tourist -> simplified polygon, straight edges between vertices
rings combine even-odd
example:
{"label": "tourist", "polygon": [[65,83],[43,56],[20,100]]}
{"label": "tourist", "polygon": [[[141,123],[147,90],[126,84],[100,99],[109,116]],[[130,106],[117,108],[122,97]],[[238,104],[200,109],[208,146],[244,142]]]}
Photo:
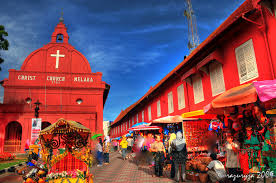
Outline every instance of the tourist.
{"label": "tourist", "polygon": [[104,155],[103,153],[104,164],[109,164],[109,160],[110,146],[110,140],[109,136],[106,136],[104,140],[103,151]]}
{"label": "tourist", "polygon": [[111,140],[113,141],[114,152],[117,152],[118,150],[118,141],[115,139]]}
{"label": "tourist", "polygon": [[125,136],[123,136],[122,141],[121,140],[120,145],[122,153],[123,160],[127,159],[126,158],[126,154],[128,145],[128,143]]}
{"label": "tourist", "polygon": [[127,149],[130,154],[132,151],[133,142],[133,138],[132,137],[128,137],[127,139],[128,145]]}
{"label": "tourist", "polygon": [[163,176],[163,166],[164,158],[166,157],[166,153],[165,148],[164,146],[161,138],[160,135],[156,135],[156,141],[152,143],[150,147],[150,151],[154,153],[155,169],[155,175],[159,177]]}
{"label": "tourist", "polygon": [[170,155],[171,168],[170,177],[173,179],[175,176],[175,168],[174,161],[172,159],[172,148],[171,144],[172,146],[172,141],[176,139],[176,134],[174,133],[170,133],[169,135],[168,148],[168,152]]}
{"label": "tourist", "polygon": [[145,149],[146,151],[144,153],[146,160],[147,164],[149,165],[153,165],[154,161],[153,163],[153,159],[152,152],[151,154],[149,150],[151,146],[151,144],[155,142],[155,140],[152,134],[150,132],[145,139],[144,145],[145,143]]}
{"label": "tourist", "polygon": [[238,178],[233,178],[237,176],[238,176],[238,168],[240,168],[240,165],[238,157],[240,147],[238,142],[234,142],[233,140],[233,136],[231,134],[226,137],[227,142],[225,146],[226,154],[226,168],[228,169],[229,179],[233,182],[240,182]]}
{"label": "tourist", "polygon": [[172,158],[174,162],[175,168],[175,178],[177,182],[180,181],[180,167],[181,169],[181,178],[184,180],[182,181],[186,181],[185,166],[186,161],[187,157],[187,152],[185,140],[182,136],[182,134],[179,130],[176,135],[176,139],[172,141]]}
{"label": "tourist", "polygon": [[213,153],[210,156],[212,160],[208,165],[206,169],[207,173],[208,174],[211,181],[214,182],[220,182],[225,180],[226,178],[226,171],[223,164],[218,160],[217,159],[217,154]]}
{"label": "tourist", "polygon": [[97,157],[98,165],[96,166],[102,166],[103,158],[103,143],[101,137],[100,139],[99,137],[98,142],[96,145],[96,149]]}

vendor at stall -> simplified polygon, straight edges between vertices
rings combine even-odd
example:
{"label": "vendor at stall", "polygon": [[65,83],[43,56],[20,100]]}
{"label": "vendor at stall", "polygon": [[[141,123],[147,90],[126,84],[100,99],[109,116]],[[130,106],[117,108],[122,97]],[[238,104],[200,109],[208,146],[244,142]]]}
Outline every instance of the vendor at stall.
{"label": "vendor at stall", "polygon": [[218,182],[223,181],[225,180],[227,176],[226,175],[226,171],[223,164],[217,159],[217,154],[213,153],[210,156],[212,160],[208,165],[206,168],[207,174],[208,174],[211,181],[214,182]]}
{"label": "vendor at stall", "polygon": [[239,164],[238,154],[240,147],[239,143],[233,141],[233,135],[231,134],[230,133],[227,137],[227,142],[225,146],[226,154],[226,167],[228,170],[229,179],[233,182],[239,182],[241,181],[237,178],[234,179],[234,177],[237,177],[239,173],[238,172],[238,168],[240,168],[240,162]]}
{"label": "vendor at stall", "polygon": [[260,143],[256,135],[253,131],[251,126],[247,125],[249,126],[246,126],[246,138],[244,142],[244,149],[246,149],[248,154],[249,162],[248,161],[249,167],[250,170],[253,166],[253,165],[258,163],[257,160],[258,156],[258,152],[260,149]]}

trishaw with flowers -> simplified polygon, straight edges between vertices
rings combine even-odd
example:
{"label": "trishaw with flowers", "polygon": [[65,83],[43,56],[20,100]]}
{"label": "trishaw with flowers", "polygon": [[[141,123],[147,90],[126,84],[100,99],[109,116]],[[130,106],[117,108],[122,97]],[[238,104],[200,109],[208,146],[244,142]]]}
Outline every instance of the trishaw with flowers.
{"label": "trishaw with flowers", "polygon": [[39,137],[41,145],[41,152],[42,158],[45,163],[45,166],[47,166],[48,170],[47,180],[51,183],[77,183],[93,183],[92,175],[89,171],[89,167],[91,166],[92,162],[91,150],[88,146],[89,137],[91,134],[90,129],[87,128],[79,123],[74,121],[69,121],[64,119],[60,119],[55,123],[41,131]]}

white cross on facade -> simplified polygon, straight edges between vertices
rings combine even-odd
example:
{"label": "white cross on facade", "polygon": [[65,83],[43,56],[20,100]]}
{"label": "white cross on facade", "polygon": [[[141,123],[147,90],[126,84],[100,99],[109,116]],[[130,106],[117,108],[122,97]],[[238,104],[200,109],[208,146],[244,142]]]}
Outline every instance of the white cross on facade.
{"label": "white cross on facade", "polygon": [[60,49],[59,51],[58,49],[56,54],[52,54],[49,56],[56,57],[56,69],[58,69],[59,63],[59,57],[65,57],[65,55],[60,55],[59,52],[60,54]]}

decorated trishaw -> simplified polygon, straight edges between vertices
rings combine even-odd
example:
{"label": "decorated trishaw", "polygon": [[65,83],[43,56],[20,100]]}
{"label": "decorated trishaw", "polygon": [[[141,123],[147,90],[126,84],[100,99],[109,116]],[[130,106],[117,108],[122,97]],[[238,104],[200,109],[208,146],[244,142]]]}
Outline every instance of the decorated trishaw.
{"label": "decorated trishaw", "polygon": [[88,145],[91,133],[90,129],[87,128],[79,123],[74,121],[69,121],[64,119],[60,119],[55,123],[41,131],[39,137],[41,145],[41,152],[42,158],[48,170],[47,179],[50,183],[93,183],[92,176],[93,175],[89,172],[89,168],[92,163],[92,158],[91,151]]}

